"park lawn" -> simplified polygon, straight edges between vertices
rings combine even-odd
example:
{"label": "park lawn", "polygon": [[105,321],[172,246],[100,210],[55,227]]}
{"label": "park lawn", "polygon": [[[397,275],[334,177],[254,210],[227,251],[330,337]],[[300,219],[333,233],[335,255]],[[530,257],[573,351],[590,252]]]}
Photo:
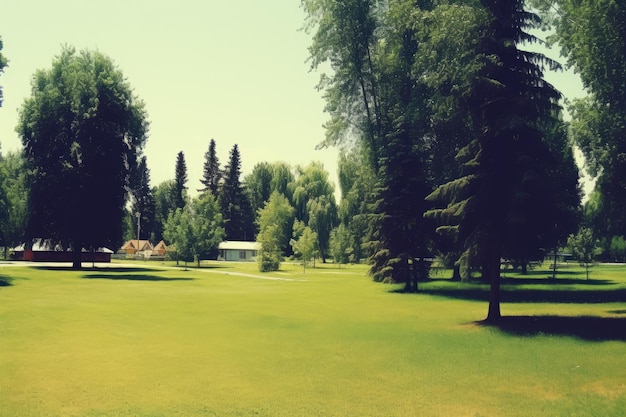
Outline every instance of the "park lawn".
{"label": "park lawn", "polygon": [[590,284],[576,270],[551,284],[540,281],[548,272],[521,277],[507,275],[503,288],[503,328],[485,326],[476,322],[486,316],[485,286],[436,279],[422,284],[418,295],[397,293],[399,287],[373,283],[362,266],[338,267],[327,264],[303,274],[300,266],[284,264],[280,272],[260,275],[253,264],[212,264],[198,270],[163,269],[160,263],[143,263],[139,269],[123,264],[80,271],[52,268],[6,267],[0,273],[12,285],[0,287],[0,416],[526,416],[613,416],[626,414],[626,297],[626,268],[594,268]]}

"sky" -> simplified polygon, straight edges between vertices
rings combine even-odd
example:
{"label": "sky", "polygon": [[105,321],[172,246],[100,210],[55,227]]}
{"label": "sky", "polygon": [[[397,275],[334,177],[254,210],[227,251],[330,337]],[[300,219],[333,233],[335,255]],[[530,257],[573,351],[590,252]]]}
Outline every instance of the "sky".
{"label": "sky", "polygon": [[307,62],[310,36],[302,31],[305,15],[298,0],[187,0],[165,1],[121,0],[61,0],[57,1],[13,0],[0,5],[0,32],[4,45],[2,52],[9,60],[9,65],[0,76],[4,99],[0,114],[0,144],[3,151],[19,149],[22,144],[15,130],[18,120],[18,109],[30,94],[30,80],[37,69],[47,69],[66,43],[81,49],[98,50],[111,58],[127,78],[136,95],[145,102],[150,125],[149,137],[145,149],[153,186],[174,177],[176,156],[179,151],[184,152],[188,170],[188,186],[192,192],[201,186],[202,167],[210,139],[215,139],[220,163],[225,166],[234,143],[239,145],[243,175],[250,172],[256,163],[263,161],[285,161],[293,165],[305,165],[312,161],[322,161],[336,185],[337,149],[315,150],[324,137],[323,124],[327,118],[321,93],[315,88],[321,74],[311,71]]}
{"label": "sky", "polygon": [[[234,143],[240,148],[243,175],[248,174],[259,161],[285,161],[292,165],[305,165],[312,161],[321,161],[329,172],[331,181],[337,186],[337,149],[316,150],[316,145],[324,140],[323,123],[327,120],[322,93],[315,89],[320,75],[307,64],[310,35],[302,31],[305,15],[298,0],[198,0],[156,1],[134,0],[9,0],[0,7],[0,32],[4,45],[2,52],[10,61],[0,79],[5,99],[0,112],[0,145],[3,152],[19,149],[22,144],[15,130],[18,120],[18,110],[30,93],[30,79],[37,69],[48,69],[64,45],[99,51],[110,57],[127,78],[137,97],[144,101],[150,123],[149,137],[145,149],[153,186],[174,177],[176,155],[180,150],[184,152],[188,170],[188,187],[192,192],[201,186],[202,167],[210,139],[215,139],[220,162],[224,167]],[[546,78],[570,98],[583,96],[584,92],[577,76],[570,71],[546,74]],[[544,51],[558,60],[558,51]]]}

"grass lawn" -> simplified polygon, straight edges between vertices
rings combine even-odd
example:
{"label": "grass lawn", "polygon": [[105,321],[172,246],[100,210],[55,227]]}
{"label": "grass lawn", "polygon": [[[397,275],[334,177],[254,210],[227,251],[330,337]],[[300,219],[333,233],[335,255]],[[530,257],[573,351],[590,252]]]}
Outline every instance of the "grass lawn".
{"label": "grass lawn", "polygon": [[437,279],[421,284],[422,293],[415,295],[396,292],[399,287],[372,283],[363,266],[341,267],[325,265],[303,275],[300,267],[285,264],[278,273],[261,274],[250,264],[213,264],[199,270],[163,269],[160,263],[146,263],[137,269],[121,263],[94,270],[73,271],[60,268],[4,267],[0,273],[10,285],[0,286],[0,416],[475,416],[618,416],[626,414],[626,267],[595,267],[588,282],[579,268],[562,269],[556,282],[547,282],[548,271],[535,271],[523,278],[507,272],[503,287],[503,325],[497,328],[475,323],[487,315],[486,286]]}

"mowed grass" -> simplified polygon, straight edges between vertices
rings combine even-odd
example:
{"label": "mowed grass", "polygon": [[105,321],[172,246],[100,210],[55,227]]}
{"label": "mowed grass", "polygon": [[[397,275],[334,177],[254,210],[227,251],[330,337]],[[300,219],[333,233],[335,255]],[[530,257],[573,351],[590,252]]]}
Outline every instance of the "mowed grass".
{"label": "mowed grass", "polygon": [[138,269],[122,264],[80,271],[52,268],[7,267],[0,270],[9,285],[0,287],[0,416],[617,416],[626,414],[626,302],[626,268],[618,267],[595,268],[589,283],[576,268],[559,276],[558,283],[543,283],[547,272],[534,271],[524,279],[508,273],[503,289],[502,313],[507,316],[500,329],[476,323],[487,315],[486,286],[437,280],[421,284],[423,292],[415,296],[394,291],[400,287],[373,283],[362,266],[336,268],[329,264],[303,274],[301,267],[285,264],[280,272],[262,275],[250,264],[214,264],[200,270],[162,269],[160,264],[145,263]]}

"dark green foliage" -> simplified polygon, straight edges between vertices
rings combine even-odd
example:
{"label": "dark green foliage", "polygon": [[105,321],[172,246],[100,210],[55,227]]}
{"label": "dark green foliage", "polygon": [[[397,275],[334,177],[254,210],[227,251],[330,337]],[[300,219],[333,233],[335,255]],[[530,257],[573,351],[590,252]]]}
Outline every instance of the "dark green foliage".
{"label": "dark green foliage", "polygon": [[205,193],[193,200],[183,208],[178,208],[170,214],[166,223],[164,233],[165,238],[174,246],[178,260],[182,260],[186,263],[196,260],[199,267],[200,259],[216,258],[218,245],[224,237],[224,229],[222,225],[222,219],[216,199],[211,193]]}
{"label": "dark green foliage", "polygon": [[257,213],[259,209],[261,209],[269,199],[272,192],[273,166],[267,162],[262,162],[255,165],[251,173],[245,177],[245,185],[249,198],[253,212]]}
{"label": "dark green foliage", "polygon": [[491,16],[477,50],[482,62],[468,96],[467,105],[471,115],[476,139],[459,152],[457,157],[463,164],[462,176],[438,188],[428,199],[448,202],[446,209],[430,211],[429,216],[445,224],[438,230],[456,232],[464,248],[464,263],[480,265],[485,280],[491,283],[489,310],[487,320],[500,320],[500,259],[507,254],[524,257],[532,255],[542,240],[541,234],[550,230],[557,221],[556,216],[560,211],[549,194],[563,184],[558,174],[551,171],[551,167],[560,166],[559,158],[548,142],[546,128],[555,124],[551,122],[558,111],[556,104],[560,94],[543,80],[542,64],[557,65],[539,54],[522,51],[517,47],[521,42],[537,41],[524,30],[538,23],[538,17],[523,10],[523,2],[518,0],[483,0],[482,4]]}
{"label": "dark green foliage", "polygon": [[118,247],[121,242],[126,191],[130,186],[131,172],[137,165],[137,158],[145,142],[148,125],[143,105],[134,95],[123,75],[109,58],[99,53],[86,51],[77,54],[73,48],[64,48],[59,56],[54,59],[51,70],[38,70],[32,80],[33,96],[24,102],[20,112],[20,121],[17,129],[25,148],[25,157],[32,172],[29,200],[29,217],[26,238],[47,237],[75,250],[75,266],[80,267],[80,248],[95,249],[101,246]]}
{"label": "dark green foliage", "polygon": [[203,166],[203,176],[200,181],[204,187],[197,191],[202,192],[210,191],[216,198],[218,196],[219,184],[222,174],[220,168],[219,160],[216,154],[216,144],[214,139],[211,139],[208,150],[205,154],[205,160]]}
{"label": "dark green foliage", "polygon": [[235,143],[230,153],[230,158],[223,175],[224,181],[220,191],[218,200],[223,218],[226,235],[226,240],[250,241],[254,239],[255,235],[254,217],[248,196],[240,181],[241,169],[241,161],[238,147]]}
{"label": "dark green foliage", "polygon": [[589,94],[586,98],[574,101],[570,106],[572,117],[571,131],[574,140],[586,157],[586,168],[592,176],[598,175],[595,191],[599,194],[595,199],[602,202],[595,206],[590,219],[594,232],[608,243],[613,235],[626,235],[626,213],[623,208],[626,204],[626,102],[626,2],[610,0],[586,1],[562,0],[552,1],[534,0],[533,4],[541,9],[552,21],[554,32],[550,41],[557,42],[568,65],[576,70]]}
{"label": "dark green foliage", "polygon": [[170,213],[176,210],[175,195],[175,184],[174,180],[167,180],[152,189],[152,194],[154,195],[155,203],[155,219],[153,227],[154,243],[158,242],[164,238],[163,234],[164,228]]}
{"label": "dark green foliage", "polygon": [[174,190],[175,194],[174,197],[174,201],[176,208],[184,208],[186,201],[187,196],[186,193],[187,188],[186,184],[188,180],[186,163],[183,151],[180,151],[177,155],[176,163],[175,168]]}
{"label": "dark green foliage", "polygon": [[28,173],[26,169],[25,162],[22,152],[11,152],[1,157],[0,164],[0,173],[1,189],[0,193],[2,201],[2,214],[0,217],[0,234],[1,244],[4,248],[15,246],[24,242],[24,235],[26,227],[27,217]]}
{"label": "dark green foliage", "polygon": [[[139,221],[139,226],[140,234],[139,239],[150,239],[154,231],[156,202],[150,184],[150,172],[147,166],[146,156],[142,156],[137,169],[136,182],[132,190],[133,202],[131,212],[133,215],[133,230],[137,231],[137,221]],[[138,219],[137,214],[141,217]]]}

